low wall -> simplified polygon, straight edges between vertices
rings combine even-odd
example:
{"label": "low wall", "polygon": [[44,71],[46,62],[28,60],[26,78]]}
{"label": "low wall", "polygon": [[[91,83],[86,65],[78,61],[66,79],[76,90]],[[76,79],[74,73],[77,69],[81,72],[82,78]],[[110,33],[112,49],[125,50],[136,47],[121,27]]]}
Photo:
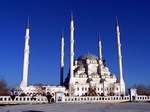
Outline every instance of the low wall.
{"label": "low wall", "polygon": [[[122,96],[124,97],[118,96],[109,96],[105,97],[99,96],[64,96],[62,101],[56,101],[54,102],[61,103],[115,103],[126,102],[130,101],[130,96]],[[0,96],[0,104],[37,104],[48,103],[48,101],[46,97],[47,96],[37,96],[33,97],[29,96],[16,96],[14,99],[14,100],[9,96]],[[139,95],[141,96],[136,96],[135,100],[133,101],[150,101],[150,96]]]}
{"label": "low wall", "polygon": [[130,97],[128,96],[120,97],[122,96],[109,96],[105,97],[99,96],[89,96],[75,97],[68,97],[70,96],[64,98],[64,102],[69,103],[67,102],[72,103],[102,103],[100,102],[105,103],[114,103],[117,102],[115,103],[124,102],[130,101]]}
{"label": "low wall", "polygon": [[31,104],[36,103],[48,103],[47,98],[44,96],[37,96],[33,97],[29,96],[16,96],[14,99],[14,100],[9,96],[0,96],[0,104],[22,104],[33,103]]}
{"label": "low wall", "polygon": [[141,95],[137,95],[139,96],[136,96],[136,100],[134,101],[150,101],[150,96]]}

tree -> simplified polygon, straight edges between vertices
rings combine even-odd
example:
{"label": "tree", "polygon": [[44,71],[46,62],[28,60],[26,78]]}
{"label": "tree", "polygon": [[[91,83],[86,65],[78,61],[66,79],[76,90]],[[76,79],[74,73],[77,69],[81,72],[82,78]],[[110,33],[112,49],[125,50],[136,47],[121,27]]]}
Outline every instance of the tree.
{"label": "tree", "polygon": [[137,89],[137,94],[140,95],[150,95],[150,85],[139,84],[137,85],[132,86]]}
{"label": "tree", "polygon": [[10,90],[5,79],[0,77],[0,96],[4,96],[9,95]]}
{"label": "tree", "polygon": [[96,87],[94,87],[90,86],[87,93],[88,96],[97,96],[96,89]]}

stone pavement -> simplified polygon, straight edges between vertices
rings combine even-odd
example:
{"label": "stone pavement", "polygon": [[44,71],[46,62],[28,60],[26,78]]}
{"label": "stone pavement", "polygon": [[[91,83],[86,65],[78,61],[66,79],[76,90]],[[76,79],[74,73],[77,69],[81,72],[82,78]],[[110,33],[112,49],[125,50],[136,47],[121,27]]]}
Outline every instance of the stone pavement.
{"label": "stone pavement", "polygon": [[55,104],[49,104],[33,105],[22,105],[0,106],[0,112],[150,112],[150,103],[124,103],[108,104],[101,104],[103,103],[95,104],[62,104],[64,103],[60,104],[53,103]]}

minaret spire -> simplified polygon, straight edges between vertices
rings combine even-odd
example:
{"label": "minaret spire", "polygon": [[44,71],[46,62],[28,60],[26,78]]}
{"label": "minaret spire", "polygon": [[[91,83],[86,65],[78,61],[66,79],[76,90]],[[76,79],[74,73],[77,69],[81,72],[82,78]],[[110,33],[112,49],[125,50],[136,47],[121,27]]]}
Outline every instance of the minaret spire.
{"label": "minaret spire", "polygon": [[101,42],[100,31],[98,37],[98,42],[99,54],[99,59],[102,60],[102,47]]}
{"label": "minaret spire", "polygon": [[116,26],[118,26],[119,28],[118,18],[116,15]]}
{"label": "minaret spire", "polygon": [[61,42],[61,57],[60,70],[60,85],[63,85],[63,81],[64,71],[64,34],[62,29]]}
{"label": "minaret spire", "polygon": [[25,37],[25,41],[24,54],[23,66],[22,77],[22,81],[20,86],[23,90],[24,87],[27,87],[28,74],[28,70],[29,58],[29,38],[30,40],[29,31],[30,31],[29,28],[29,18],[28,18],[26,30]]}
{"label": "minaret spire", "polygon": [[29,29],[30,27],[29,22],[29,18],[28,16],[27,26],[26,24],[26,29]]}
{"label": "minaret spire", "polygon": [[73,21],[73,11],[71,9],[71,21]]}
{"label": "minaret spire", "polygon": [[118,66],[119,76],[120,90],[120,94],[125,94],[125,86],[123,78],[122,65],[122,60],[121,49],[120,36],[119,26],[117,16],[116,18],[116,33],[117,41],[117,45],[118,59]]}

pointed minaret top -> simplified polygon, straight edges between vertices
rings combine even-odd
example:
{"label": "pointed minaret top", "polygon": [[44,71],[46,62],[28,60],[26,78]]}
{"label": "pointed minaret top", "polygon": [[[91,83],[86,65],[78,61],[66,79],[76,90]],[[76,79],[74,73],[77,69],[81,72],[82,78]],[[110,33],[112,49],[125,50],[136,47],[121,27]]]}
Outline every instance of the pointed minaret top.
{"label": "pointed minaret top", "polygon": [[29,16],[28,19],[26,29],[29,29]]}
{"label": "pointed minaret top", "polygon": [[116,15],[116,26],[119,26],[118,21],[118,17]]}
{"label": "pointed minaret top", "polygon": [[61,38],[64,38],[64,33],[62,28],[62,31]]}
{"label": "pointed minaret top", "polygon": [[101,38],[100,33],[99,31],[98,37],[98,41],[101,41]]}
{"label": "pointed minaret top", "polygon": [[71,9],[71,21],[73,21],[73,11]]}

